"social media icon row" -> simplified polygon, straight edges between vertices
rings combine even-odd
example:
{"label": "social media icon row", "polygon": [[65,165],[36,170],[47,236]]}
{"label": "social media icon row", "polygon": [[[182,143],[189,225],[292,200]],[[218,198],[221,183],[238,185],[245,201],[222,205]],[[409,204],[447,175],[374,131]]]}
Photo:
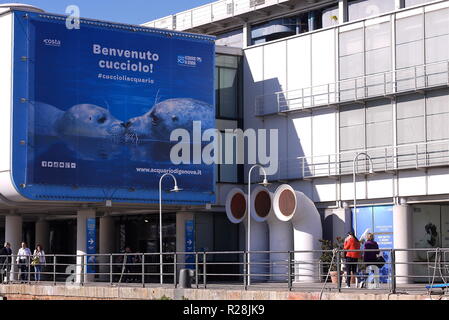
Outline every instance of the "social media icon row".
{"label": "social media icon row", "polygon": [[71,169],[76,169],[76,163],[66,162],[48,161],[42,161],[41,166],[45,168],[54,168]]}

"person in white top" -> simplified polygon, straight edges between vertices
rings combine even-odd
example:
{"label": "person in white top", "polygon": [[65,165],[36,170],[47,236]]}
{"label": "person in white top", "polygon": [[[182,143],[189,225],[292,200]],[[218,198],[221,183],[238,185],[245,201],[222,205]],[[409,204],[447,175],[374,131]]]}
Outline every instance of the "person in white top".
{"label": "person in white top", "polygon": [[37,244],[33,254],[32,263],[33,266],[35,271],[35,281],[40,281],[41,279],[41,274],[43,266],[46,264],[45,256],[45,252],[40,244]]}
{"label": "person in white top", "polygon": [[21,247],[18,252],[16,261],[19,265],[20,269],[19,279],[22,281],[26,281],[28,277],[28,268],[29,260],[31,255],[31,251],[30,250],[25,242],[21,242]]}

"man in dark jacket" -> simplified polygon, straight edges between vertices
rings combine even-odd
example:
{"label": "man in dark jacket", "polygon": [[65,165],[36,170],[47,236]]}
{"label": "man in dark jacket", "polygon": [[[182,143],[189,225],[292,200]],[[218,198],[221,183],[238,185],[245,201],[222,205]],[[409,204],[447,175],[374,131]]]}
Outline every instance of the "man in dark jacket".
{"label": "man in dark jacket", "polygon": [[0,263],[1,271],[0,269],[1,275],[1,282],[5,282],[4,281],[8,282],[9,280],[9,274],[11,267],[11,259],[12,251],[10,247],[10,243],[9,242],[5,242],[3,247],[0,251]]}

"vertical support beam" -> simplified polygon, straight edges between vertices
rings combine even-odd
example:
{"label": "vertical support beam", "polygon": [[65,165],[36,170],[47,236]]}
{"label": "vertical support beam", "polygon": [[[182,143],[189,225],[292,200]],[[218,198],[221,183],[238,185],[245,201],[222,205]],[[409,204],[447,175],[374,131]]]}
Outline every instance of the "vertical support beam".
{"label": "vertical support beam", "polygon": [[83,261],[84,261],[83,257],[87,251],[87,243],[86,234],[87,218],[95,218],[95,210],[91,209],[84,209],[77,212],[77,248],[76,255],[77,253],[76,264],[76,283],[81,284],[84,277],[84,282],[88,282],[92,280],[91,277],[84,275],[86,268],[83,268]]}
{"label": "vertical support beam", "polygon": [[309,32],[317,29],[317,12],[315,11],[311,11],[309,12],[308,13],[308,22]]}
{"label": "vertical support beam", "polygon": [[[405,199],[401,199],[400,204],[393,206],[393,233],[394,249],[410,249],[412,241],[411,237],[412,233],[412,225],[411,227],[412,220],[411,207],[405,203]],[[413,280],[405,277],[412,275],[412,266],[402,263],[411,263],[412,252],[402,251],[398,251],[395,253],[396,263],[396,268],[397,284],[404,284],[411,283]]]}
{"label": "vertical support beam", "polygon": [[251,28],[250,24],[246,22],[246,23],[243,24],[243,49],[251,45]]}
{"label": "vertical support beam", "polygon": [[51,253],[47,250],[49,250],[49,223],[44,219],[46,218],[42,217],[35,223],[35,245],[40,244],[43,248],[46,253]]}
{"label": "vertical support beam", "polygon": [[99,219],[99,254],[104,254],[104,256],[99,256],[98,262],[100,263],[99,270],[100,274],[100,278],[104,281],[110,280],[110,256],[106,254],[114,253],[115,249],[114,242],[114,235],[115,231],[114,224],[114,219],[110,215],[106,214]]}
{"label": "vertical support beam", "polygon": [[[15,213],[5,216],[5,242],[9,242],[11,244],[12,254],[17,255],[19,249],[21,245],[22,239],[22,216]],[[18,267],[16,263],[16,256],[12,260],[11,271],[10,276],[10,280],[13,281],[18,279]]]}
{"label": "vertical support beam", "polygon": [[338,20],[340,24],[342,24],[346,22],[348,22],[348,1],[346,0],[339,0],[338,4],[339,14]]}
{"label": "vertical support beam", "polygon": [[[185,252],[186,238],[186,229],[185,222],[188,220],[193,220],[195,216],[191,213],[178,212],[177,214],[176,212],[176,252]],[[186,266],[182,264],[184,263],[186,258],[185,255],[178,254],[177,259],[177,267],[178,271]]]}

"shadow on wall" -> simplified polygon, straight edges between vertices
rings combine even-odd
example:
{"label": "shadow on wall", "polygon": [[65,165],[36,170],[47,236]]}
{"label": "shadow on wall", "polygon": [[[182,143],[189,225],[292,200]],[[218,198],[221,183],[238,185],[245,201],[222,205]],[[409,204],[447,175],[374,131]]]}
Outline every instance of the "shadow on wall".
{"label": "shadow on wall", "polygon": [[[245,90],[244,99],[244,129],[278,129],[278,153],[279,157],[278,172],[268,177],[269,181],[301,179],[310,174],[314,169],[308,159],[301,160],[297,158],[312,156],[312,147],[318,143],[313,141],[313,129],[311,113],[305,112],[292,112],[279,114],[279,105],[285,105],[287,98],[283,92],[289,89],[282,86],[278,78],[274,78],[258,81],[263,75],[253,73],[250,62],[244,57],[244,77],[243,81]],[[323,228],[323,238],[332,239],[346,230],[348,223],[335,214],[326,215],[325,210],[320,210],[321,221]],[[299,181],[291,183],[293,187],[315,201],[319,195],[315,186],[312,181]],[[330,141],[330,145],[336,137],[330,135],[332,130],[321,130],[318,141]],[[326,116],[326,113],[335,113],[331,108],[319,110],[319,115]],[[262,177],[254,173],[252,180],[260,182]],[[245,166],[245,180],[246,182],[249,166]],[[273,113],[266,116],[256,116],[256,113],[262,114]],[[270,150],[268,141],[266,150]]]}
{"label": "shadow on wall", "polygon": [[[277,173],[270,177],[271,180],[290,179],[300,179],[304,177],[303,172],[309,172],[309,166],[307,161],[302,162],[298,158],[310,155],[310,150],[307,155],[305,150],[311,149],[312,140],[311,139],[312,121],[309,113],[278,113],[279,100],[281,104],[287,99],[282,92],[286,90],[284,89],[277,78],[274,78],[261,81],[254,81],[253,76],[250,72],[245,72],[244,75],[245,94],[244,99],[244,129],[278,129],[278,157],[279,161]],[[269,137],[267,132],[267,153],[276,148],[270,148]],[[262,111],[265,113],[273,113],[265,116],[258,116]],[[245,170],[245,179],[247,179],[248,166]],[[311,196],[308,191],[300,190]],[[303,142],[300,138],[310,140]],[[264,162],[259,160],[259,164]]]}

